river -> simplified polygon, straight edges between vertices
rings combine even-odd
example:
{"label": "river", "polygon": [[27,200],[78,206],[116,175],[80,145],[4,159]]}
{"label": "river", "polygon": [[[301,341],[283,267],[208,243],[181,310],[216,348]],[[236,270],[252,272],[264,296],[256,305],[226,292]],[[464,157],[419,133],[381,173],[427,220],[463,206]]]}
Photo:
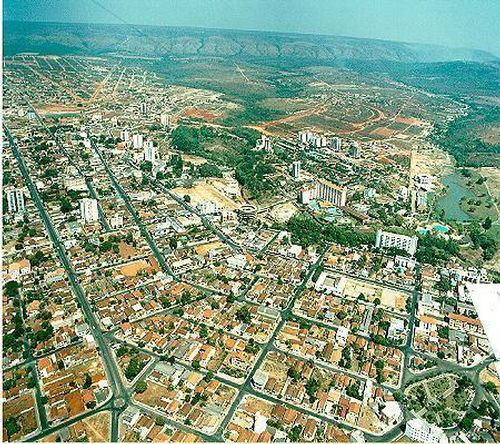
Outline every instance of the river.
{"label": "river", "polygon": [[460,200],[463,198],[474,197],[474,194],[464,185],[462,176],[459,173],[455,172],[442,178],[441,182],[447,189],[446,194],[440,198],[438,200],[437,204],[440,209],[444,210],[446,219],[460,221],[468,221],[472,219],[460,206]]}

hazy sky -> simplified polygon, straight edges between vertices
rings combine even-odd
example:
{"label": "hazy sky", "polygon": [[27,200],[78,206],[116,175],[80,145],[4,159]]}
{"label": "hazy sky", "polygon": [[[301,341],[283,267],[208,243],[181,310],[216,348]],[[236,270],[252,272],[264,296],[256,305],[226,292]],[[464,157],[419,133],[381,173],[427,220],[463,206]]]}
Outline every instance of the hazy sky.
{"label": "hazy sky", "polygon": [[[328,34],[412,42],[433,43],[449,46],[483,49],[500,56],[500,0],[4,0],[4,20],[119,23],[121,19],[127,23],[140,24],[209,27],[239,29]],[[99,5],[109,9],[111,13]]]}

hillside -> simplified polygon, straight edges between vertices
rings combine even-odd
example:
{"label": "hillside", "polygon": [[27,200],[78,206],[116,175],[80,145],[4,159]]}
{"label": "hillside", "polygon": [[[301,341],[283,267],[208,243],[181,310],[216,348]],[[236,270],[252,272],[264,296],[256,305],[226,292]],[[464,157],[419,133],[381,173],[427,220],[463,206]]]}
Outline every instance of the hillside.
{"label": "hillside", "polygon": [[4,54],[10,55],[20,52],[36,52],[40,53],[101,55],[119,52],[121,54],[161,57],[168,56],[214,56],[238,59],[286,59],[287,62],[312,60],[324,62],[343,60],[376,60],[411,63],[426,62],[442,62],[460,60],[481,62],[495,60],[494,56],[484,51],[448,48],[439,46],[321,35],[290,34],[192,28],[115,25],[11,22],[4,22]]}

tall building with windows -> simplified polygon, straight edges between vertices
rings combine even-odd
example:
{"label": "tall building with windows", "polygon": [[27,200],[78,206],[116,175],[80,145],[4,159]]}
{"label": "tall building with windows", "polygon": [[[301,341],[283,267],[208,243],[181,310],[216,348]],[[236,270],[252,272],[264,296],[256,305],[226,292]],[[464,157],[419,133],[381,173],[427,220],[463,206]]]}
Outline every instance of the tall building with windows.
{"label": "tall building with windows", "polygon": [[442,429],[434,425],[430,424],[424,420],[419,418],[413,418],[407,422],[405,430],[405,435],[409,437],[412,441],[429,443],[436,444],[448,444],[448,438],[445,433]]}
{"label": "tall building with windows", "polygon": [[158,156],[158,148],[154,146],[154,145],[152,141],[146,141],[144,144],[144,160],[153,163],[157,160]]}
{"label": "tall building with windows", "polygon": [[320,180],[316,183],[315,192],[315,198],[324,200],[333,204],[337,206],[341,207],[346,205],[347,191],[346,187],[340,187],[328,181],[324,180]]}
{"label": "tall building with windows", "polygon": [[301,166],[301,162],[299,161],[294,161],[291,166],[291,169],[292,177],[299,179],[300,178]]}
{"label": "tall building with windows", "polygon": [[134,134],[133,137],[133,147],[135,148],[142,149],[143,147],[144,142],[143,135],[141,134]]}
{"label": "tall building with windows", "polygon": [[300,202],[306,204],[315,199],[320,199],[329,202],[338,207],[345,207],[347,202],[347,189],[344,187],[340,187],[326,180],[320,180],[314,185],[306,186],[299,191],[299,198]]}
{"label": "tall building with windows", "polygon": [[171,122],[171,119],[169,114],[161,114],[160,117],[160,124],[165,127],[166,127],[170,126]]}
{"label": "tall building with windows", "polygon": [[416,252],[418,240],[417,236],[409,236],[395,233],[387,232],[383,231],[379,229],[376,234],[376,238],[375,245],[378,248],[397,248],[403,250],[407,252],[413,256]]}
{"label": "tall building with windows", "polygon": [[333,137],[331,140],[330,145],[333,150],[337,152],[341,150],[342,145],[342,141],[341,138],[337,137]]}
{"label": "tall building with windows", "polygon": [[11,188],[6,190],[8,210],[9,213],[20,213],[24,211],[25,207],[25,202],[24,195],[22,189],[15,188]]}
{"label": "tall building with windows", "polygon": [[98,221],[99,217],[98,210],[98,203],[96,199],[85,198],[80,201],[80,211],[81,219],[86,223],[92,223]]}

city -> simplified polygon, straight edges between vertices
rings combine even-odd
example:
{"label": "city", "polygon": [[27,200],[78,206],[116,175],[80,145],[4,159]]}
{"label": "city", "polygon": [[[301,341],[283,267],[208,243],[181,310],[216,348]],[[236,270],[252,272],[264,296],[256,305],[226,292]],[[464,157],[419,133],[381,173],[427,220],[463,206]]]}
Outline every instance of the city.
{"label": "city", "polygon": [[[3,437],[5,441],[176,442],[491,442],[500,441],[500,365],[476,309],[470,285],[500,283],[500,169],[490,163],[475,167],[459,163],[438,143],[436,131],[470,115],[472,108],[464,101],[391,80],[377,80],[378,86],[319,67],[307,72],[273,72],[272,79],[290,89],[296,75],[307,87],[298,95],[266,97],[259,106],[282,111],[251,119],[251,106],[211,86],[222,70],[231,70],[230,81],[251,89],[267,88],[255,64],[214,62],[215,77],[189,85],[155,69],[158,62],[145,55],[45,55],[25,50],[3,57]],[[466,191],[459,203],[449,196],[455,182]]]}

